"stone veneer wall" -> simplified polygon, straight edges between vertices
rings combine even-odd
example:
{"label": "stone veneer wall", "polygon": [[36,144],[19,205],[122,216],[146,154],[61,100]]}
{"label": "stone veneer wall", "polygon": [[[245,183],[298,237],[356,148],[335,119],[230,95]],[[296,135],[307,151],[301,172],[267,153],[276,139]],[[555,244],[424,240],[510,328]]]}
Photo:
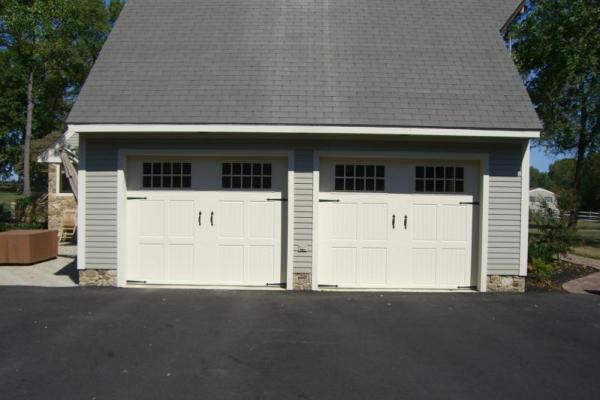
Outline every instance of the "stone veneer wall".
{"label": "stone veneer wall", "polygon": [[77,211],[77,205],[74,196],[71,194],[57,194],[58,187],[57,182],[59,178],[58,173],[60,164],[53,163],[48,165],[48,229],[54,229],[59,231],[59,236],[61,233],[63,214],[65,210],[72,210]]}
{"label": "stone veneer wall", "polygon": [[117,271],[114,269],[107,270],[99,269],[87,269],[83,270],[79,270],[79,286],[117,286]]}
{"label": "stone veneer wall", "polygon": [[305,291],[312,290],[312,274],[310,273],[294,273],[293,276],[293,288],[294,290]]}
{"label": "stone veneer wall", "polygon": [[525,292],[525,284],[526,278],[521,276],[499,275],[489,275],[487,283],[487,290],[490,292],[518,292],[520,293]]}

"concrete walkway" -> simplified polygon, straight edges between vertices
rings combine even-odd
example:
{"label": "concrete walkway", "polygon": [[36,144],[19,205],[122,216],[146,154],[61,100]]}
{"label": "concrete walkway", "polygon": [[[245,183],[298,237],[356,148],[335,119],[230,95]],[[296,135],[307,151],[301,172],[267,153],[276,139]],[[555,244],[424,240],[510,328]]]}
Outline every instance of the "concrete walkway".
{"label": "concrete walkway", "polygon": [[77,275],[76,262],[76,245],[61,245],[59,248],[59,256],[55,259],[29,266],[0,266],[0,286],[31,286],[54,287],[68,287],[77,286],[76,279]]}
{"label": "concrete walkway", "polygon": [[[596,272],[586,276],[564,283],[562,287],[567,292],[575,294],[590,294],[590,292],[596,292],[600,293],[600,272]],[[600,271],[600,260],[569,254],[561,257],[562,260],[573,263],[591,267]]]}

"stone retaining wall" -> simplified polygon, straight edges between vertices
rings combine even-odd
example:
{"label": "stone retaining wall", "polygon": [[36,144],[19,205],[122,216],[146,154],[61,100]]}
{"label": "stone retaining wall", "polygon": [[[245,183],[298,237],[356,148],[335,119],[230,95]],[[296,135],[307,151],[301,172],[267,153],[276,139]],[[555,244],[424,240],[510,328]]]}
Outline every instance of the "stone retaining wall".
{"label": "stone retaining wall", "polygon": [[294,273],[293,276],[293,289],[296,290],[305,291],[312,290],[312,274],[310,273]]}
{"label": "stone retaining wall", "polygon": [[525,277],[518,276],[490,275],[487,282],[487,290],[490,292],[519,292],[521,293],[525,291]]}
{"label": "stone retaining wall", "polygon": [[117,286],[117,271],[114,269],[105,270],[101,269],[87,269],[83,270],[79,270],[79,286]]}
{"label": "stone retaining wall", "polygon": [[58,231],[60,237],[62,226],[64,210],[72,210],[77,211],[77,205],[74,196],[71,194],[59,194],[58,191],[59,168],[60,164],[48,164],[48,211],[48,229],[54,229]]}

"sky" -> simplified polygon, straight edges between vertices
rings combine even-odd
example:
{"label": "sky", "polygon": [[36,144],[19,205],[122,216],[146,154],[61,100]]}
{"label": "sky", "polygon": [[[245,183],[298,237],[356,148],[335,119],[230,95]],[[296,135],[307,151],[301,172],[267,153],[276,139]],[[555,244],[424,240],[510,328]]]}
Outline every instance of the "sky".
{"label": "sky", "polygon": [[543,172],[547,172],[549,165],[555,161],[566,157],[562,156],[547,155],[542,147],[532,144],[531,151],[531,158],[530,163],[532,167],[534,167]]}

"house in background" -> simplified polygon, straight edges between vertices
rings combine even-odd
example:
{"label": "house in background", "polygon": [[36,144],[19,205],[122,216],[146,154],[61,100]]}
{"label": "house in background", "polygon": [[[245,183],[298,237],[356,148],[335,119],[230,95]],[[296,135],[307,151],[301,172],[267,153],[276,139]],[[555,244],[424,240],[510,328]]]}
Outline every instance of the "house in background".
{"label": "house in background", "polygon": [[78,263],[81,284],[129,287],[163,285],[305,289],[397,289],[522,291],[527,270],[529,140],[538,137],[541,126],[499,31],[522,2],[511,0],[416,1],[406,0],[253,1],[129,0],[90,74],[69,117],[69,133],[79,142]]}
{"label": "house in background", "polygon": [[541,188],[536,188],[529,191],[529,208],[531,211],[538,212],[542,210],[545,205],[558,215],[559,213],[557,198],[554,192]]}
{"label": "house in background", "polygon": [[63,231],[65,227],[71,227],[73,220],[76,224],[77,216],[77,199],[75,194],[73,193],[72,184],[69,180],[67,168],[63,163],[61,152],[67,157],[65,150],[71,154],[76,155],[78,151],[78,135],[74,135],[72,131],[66,131],[61,138],[38,157],[37,162],[48,164],[48,190],[47,194],[48,214],[48,229],[57,230],[61,238],[69,238],[63,235]]}

